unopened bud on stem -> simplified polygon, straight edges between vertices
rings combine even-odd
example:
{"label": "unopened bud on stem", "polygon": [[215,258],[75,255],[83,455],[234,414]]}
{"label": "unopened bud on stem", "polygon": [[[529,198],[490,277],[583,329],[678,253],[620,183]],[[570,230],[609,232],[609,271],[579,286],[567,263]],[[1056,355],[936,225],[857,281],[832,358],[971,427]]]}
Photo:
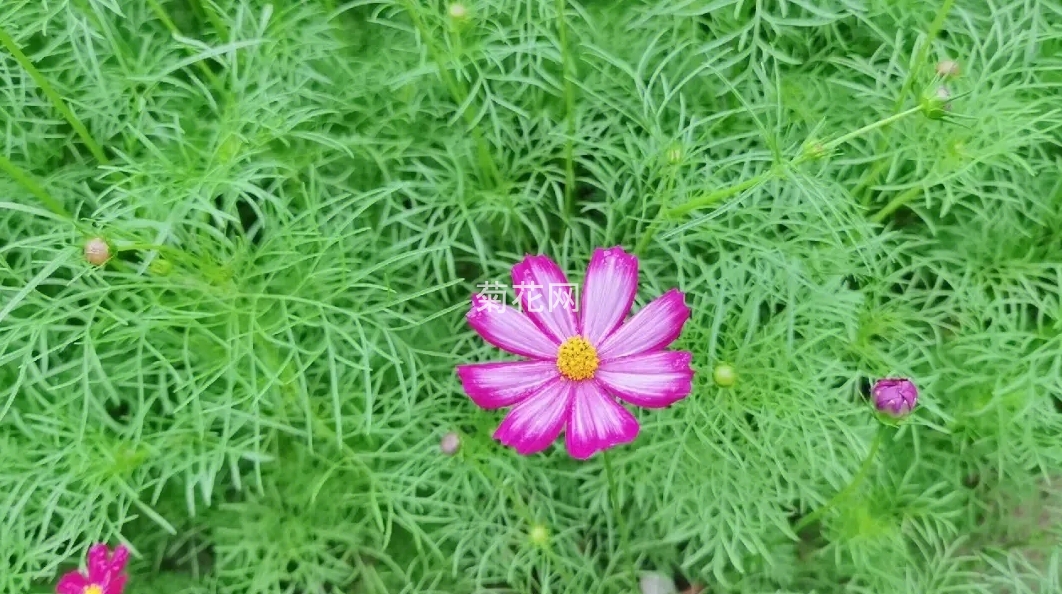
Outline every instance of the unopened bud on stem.
{"label": "unopened bud on stem", "polygon": [[877,381],[872,388],[872,392],[875,408],[879,411],[893,417],[903,417],[910,413],[917,404],[918,396],[918,390],[914,383],[905,378],[885,378]]}
{"label": "unopened bud on stem", "polygon": [[84,255],[86,260],[91,264],[97,266],[101,266],[107,262],[111,256],[110,248],[107,242],[103,238],[95,237],[86,242],[84,249]]}
{"label": "unopened bud on stem", "polygon": [[543,546],[548,543],[549,533],[545,526],[539,525],[534,525],[529,533],[529,537],[532,543],[539,546]]}
{"label": "unopened bud on stem", "polygon": [[950,91],[947,87],[939,86],[934,91],[923,96],[921,104],[922,110],[925,116],[931,119],[943,119],[952,109],[950,101],[952,95]]}
{"label": "unopened bud on stem", "polygon": [[714,368],[713,373],[713,380],[719,387],[728,388],[732,386],[736,383],[737,377],[736,370],[730,365],[725,363],[721,363]]}

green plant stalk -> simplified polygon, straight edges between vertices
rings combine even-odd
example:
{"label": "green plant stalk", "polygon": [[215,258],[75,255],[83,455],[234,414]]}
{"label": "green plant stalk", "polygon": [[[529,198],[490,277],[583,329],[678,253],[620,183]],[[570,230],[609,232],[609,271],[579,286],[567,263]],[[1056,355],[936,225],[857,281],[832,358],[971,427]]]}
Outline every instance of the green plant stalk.
{"label": "green plant stalk", "polygon": [[637,569],[634,558],[631,554],[629,542],[629,535],[624,517],[618,503],[618,491],[609,451],[605,450],[602,454],[604,469],[608,485],[608,493],[612,514],[617,524],[617,528],[620,534],[620,541],[621,551],[625,561],[629,564],[630,576],[632,585],[637,591]]}
{"label": "green plant stalk", "polygon": [[[710,193],[702,197],[671,209],[666,213],[670,216],[678,216],[713,204],[719,201],[759,185],[767,181],[778,177],[787,168],[793,167],[813,158],[806,153],[800,153],[783,166],[776,166],[758,175],[738,183]],[[898,121],[922,110],[922,106],[916,106],[872,123],[827,142],[823,146],[827,152],[855,138]]]}
{"label": "green plant stalk", "polygon": [[21,49],[4,28],[0,25],[0,42],[37,84],[55,107],[73,128],[99,163],[106,165],[109,161],[102,149],[84,125],[59,94]]}
{"label": "green plant stalk", "polygon": [[67,219],[74,220],[72,216],[63,206],[60,202],[56,199],[35,179],[28,173],[1,154],[0,155],[0,170],[8,174],[28,191],[39,199],[46,208],[57,215]]}
{"label": "green plant stalk", "polygon": [[900,208],[908,203],[917,196],[921,188],[916,186],[903,191],[896,196],[876,213],[870,217],[871,221],[879,224],[883,222],[885,218]]}
{"label": "green plant stalk", "polygon": [[820,518],[828,511],[834,507],[854,492],[866,478],[879,450],[884,434],[883,425],[879,425],[867,456],[853,478],[845,488],[840,491],[825,504],[813,512],[803,517],[794,527],[794,532],[799,532],[807,527]]}
{"label": "green plant stalk", "polygon": [[779,173],[773,168],[762,173],[738,183],[710,193],[701,198],[670,209],[667,213],[670,216],[678,216],[714,204],[719,201],[759,185],[776,177]]}
{"label": "green plant stalk", "polygon": [[[918,50],[912,67],[909,71],[894,102],[893,111],[899,111],[906,97],[925,64],[928,57],[932,42],[939,33],[949,12],[954,4],[954,0],[944,0],[931,23],[924,41]],[[873,166],[866,176],[856,187],[852,193],[856,193],[866,191],[875,183],[878,177],[887,166],[886,161],[882,160]],[[880,154],[884,147],[879,143],[875,154]]]}
{"label": "green plant stalk", "polygon": [[214,28],[219,37],[224,40],[228,40],[228,33],[227,28],[215,12],[212,7],[203,5],[201,0],[188,0],[194,12],[201,18],[205,18]]}
{"label": "green plant stalk", "polygon": [[[512,486],[505,483],[488,467],[484,465],[476,458],[461,452],[461,459],[468,462],[497,489],[508,497],[515,505],[518,513],[529,528],[534,527],[536,523],[534,515],[529,506]],[[574,577],[567,573],[560,555],[552,548],[552,542],[547,540],[543,548],[549,558],[554,562],[566,583],[574,583]]]}
{"label": "green plant stalk", "polygon": [[[435,43],[419,14],[417,5],[411,0],[403,0],[403,4],[409,14],[415,28],[424,40],[425,46],[432,59],[436,64],[440,77],[450,92],[453,99],[459,106],[467,101],[469,92],[449,70],[443,58],[442,52]],[[490,180],[496,184],[500,183],[500,175],[485,139],[476,124],[474,114],[471,110],[465,109],[463,116],[477,146],[477,155],[480,167]]]}
{"label": "green plant stalk", "polygon": [[566,138],[564,154],[565,164],[565,174],[564,213],[568,217],[573,216],[575,179],[574,162],[575,108],[575,97],[574,88],[571,81],[572,73],[571,59],[566,18],[567,0],[556,0],[557,24],[562,66],[563,89],[565,102]]}
{"label": "green plant stalk", "polygon": [[[159,4],[157,0],[146,0],[159,19],[171,34],[175,36],[182,36],[182,33],[166,12],[164,8]],[[195,64],[212,86],[220,90],[222,86],[219,80],[210,70],[203,61],[196,61]],[[189,55],[194,55],[194,52],[188,49]]]}
{"label": "green plant stalk", "polygon": [[674,189],[676,167],[672,165],[670,169],[664,185],[663,198],[663,202],[658,209],[656,214],[648,226],[643,233],[639,241],[634,248],[634,255],[643,256],[656,232],[657,228],[663,223],[663,218],[668,209],[671,199],[671,195]]}
{"label": "green plant stalk", "polygon": [[954,4],[954,0],[944,0],[935,15],[925,38],[916,55],[914,63],[903,84],[894,104],[894,111],[898,111],[902,105],[906,95],[910,90],[925,64],[932,42],[936,38],[943,26],[944,21]]}

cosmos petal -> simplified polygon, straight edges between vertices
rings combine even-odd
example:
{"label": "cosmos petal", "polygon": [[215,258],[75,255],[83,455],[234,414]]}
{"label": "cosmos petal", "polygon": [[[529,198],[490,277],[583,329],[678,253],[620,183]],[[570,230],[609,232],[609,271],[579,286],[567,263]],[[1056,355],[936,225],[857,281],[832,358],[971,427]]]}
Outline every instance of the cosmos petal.
{"label": "cosmos petal", "polygon": [[537,359],[554,359],[560,343],[548,337],[524,314],[509,306],[479,294],[472,296],[472,306],[466,317],[471,327],[490,344],[514,354]]}
{"label": "cosmos petal", "polygon": [[82,594],[90,583],[85,575],[75,571],[66,574],[61,577],[56,586],[56,594]]}
{"label": "cosmos petal", "polygon": [[574,299],[574,285],[569,283],[564,273],[554,261],[546,256],[527,255],[522,262],[513,267],[512,274],[513,286],[519,298],[524,312],[541,330],[556,341],[561,342],[577,334],[576,305]]}
{"label": "cosmos petal", "polygon": [[104,594],[123,594],[128,577],[126,574],[121,574],[111,579],[105,587],[103,593]]}
{"label": "cosmos petal", "polygon": [[527,397],[511,409],[495,432],[493,437],[506,445],[512,447],[521,455],[530,455],[546,449],[556,440],[564,426],[571,404],[573,388],[576,384],[558,377],[535,393]]}
{"label": "cosmos petal", "polygon": [[87,556],[87,562],[88,578],[95,582],[102,582],[108,574],[110,569],[110,554],[109,547],[104,544],[96,544],[89,548]]}
{"label": "cosmos petal", "polygon": [[588,459],[597,452],[622,444],[629,443],[635,440],[640,430],[639,424],[633,415],[606,393],[593,381],[577,382],[575,392],[571,404],[566,431],[566,444],[571,457],[582,460]]}
{"label": "cosmos petal", "polygon": [[592,344],[596,346],[620,325],[629,312],[636,293],[638,276],[638,260],[636,256],[627,253],[620,247],[596,249],[591,258],[583,285],[581,317],[579,326],[580,334]]}
{"label": "cosmos petal", "polygon": [[560,376],[555,361],[542,361],[497,362],[462,365],[457,366],[457,372],[465,391],[477,406],[486,409],[494,409],[512,406]]}
{"label": "cosmos petal", "polygon": [[681,333],[684,323],[690,318],[690,309],[686,306],[684,294],[676,289],[672,289],[643,308],[617,330],[608,336],[600,345],[598,352],[599,358],[604,361],[636,354],[646,353],[661,349],[672,343]]}
{"label": "cosmos petal", "polygon": [[648,354],[635,355],[607,361],[598,368],[594,379],[611,394],[631,404],[647,408],[664,408],[686,397],[691,391],[694,372],[690,367],[692,353],[683,351],[662,351]]}

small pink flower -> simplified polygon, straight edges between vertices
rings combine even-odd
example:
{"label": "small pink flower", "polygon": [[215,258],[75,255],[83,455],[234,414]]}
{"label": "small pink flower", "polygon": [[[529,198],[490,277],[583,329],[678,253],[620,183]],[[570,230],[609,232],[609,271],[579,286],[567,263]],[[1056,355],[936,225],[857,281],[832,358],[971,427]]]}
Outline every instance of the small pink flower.
{"label": "small pink flower", "polygon": [[872,393],[875,406],[879,411],[895,417],[901,417],[907,415],[916,405],[918,398],[918,390],[914,383],[905,378],[885,378],[877,381],[872,388]]}
{"label": "small pink flower", "polygon": [[634,441],[640,431],[637,419],[615,399],[646,408],[664,408],[688,396],[692,385],[691,352],[663,350],[677,338],[690,314],[682,292],[672,289],[626,320],[636,295],[639,259],[618,247],[595,250],[588,266],[577,312],[573,288],[556,263],[546,256],[527,256],[512,269],[512,277],[523,311],[474,294],[467,319],[471,327],[490,344],[530,360],[460,365],[456,368],[464,389],[474,403],[485,409],[511,408],[493,437],[525,456],[547,449],[564,430],[567,449],[572,457],[585,460],[599,451]]}
{"label": "small pink flower", "polygon": [[72,571],[64,575],[59,581],[56,587],[56,594],[122,594],[128,577],[124,572],[128,559],[129,551],[124,545],[118,545],[112,553],[105,544],[96,544],[90,548],[87,557],[87,575],[78,571]]}

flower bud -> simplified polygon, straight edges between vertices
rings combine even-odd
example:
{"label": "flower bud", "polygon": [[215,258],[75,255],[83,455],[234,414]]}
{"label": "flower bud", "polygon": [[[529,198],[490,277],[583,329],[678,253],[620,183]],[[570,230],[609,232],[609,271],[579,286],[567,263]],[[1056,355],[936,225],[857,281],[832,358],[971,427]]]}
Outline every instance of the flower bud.
{"label": "flower bud", "polygon": [[954,78],[960,75],[961,69],[959,63],[953,60],[947,59],[939,62],[936,67],[936,72],[939,76],[947,78]]}
{"label": "flower bud", "polygon": [[84,257],[89,263],[99,267],[104,264],[110,259],[111,255],[110,248],[107,242],[103,238],[95,237],[86,242],[84,249]]}
{"label": "flower bud", "polygon": [[931,119],[942,119],[953,109],[949,101],[952,95],[949,89],[943,86],[939,86],[931,93],[923,96],[921,106],[924,114]]}
{"label": "flower bud", "polygon": [[721,363],[714,368],[713,373],[713,380],[719,387],[728,388],[732,386],[736,383],[737,377],[736,370],[730,365],[725,363]]}
{"label": "flower bud", "polygon": [[682,163],[684,155],[683,152],[682,147],[678,145],[674,145],[667,150],[666,155],[668,164],[673,165],[677,165]]}
{"label": "flower bud", "polygon": [[911,412],[917,403],[918,391],[914,383],[905,378],[885,378],[877,381],[872,388],[872,392],[875,408],[879,411],[893,417],[902,417]]}
{"label": "flower bud", "polygon": [[460,436],[455,432],[450,432],[445,434],[440,441],[439,448],[441,453],[447,456],[452,456],[456,454],[460,447]]}
{"label": "flower bud", "polygon": [[173,264],[168,260],[161,257],[157,257],[148,265],[148,270],[155,274],[162,276],[170,274],[173,269]]}
{"label": "flower bud", "polygon": [[463,4],[456,2],[449,5],[447,10],[450,18],[456,21],[464,21],[468,16],[468,8]]}
{"label": "flower bud", "polygon": [[828,152],[824,143],[816,140],[811,140],[804,144],[803,150],[805,158],[814,160],[821,159],[827,156]]}
{"label": "flower bud", "polygon": [[532,543],[539,546],[543,546],[548,543],[549,535],[548,531],[543,525],[534,525],[529,533],[529,537]]}

